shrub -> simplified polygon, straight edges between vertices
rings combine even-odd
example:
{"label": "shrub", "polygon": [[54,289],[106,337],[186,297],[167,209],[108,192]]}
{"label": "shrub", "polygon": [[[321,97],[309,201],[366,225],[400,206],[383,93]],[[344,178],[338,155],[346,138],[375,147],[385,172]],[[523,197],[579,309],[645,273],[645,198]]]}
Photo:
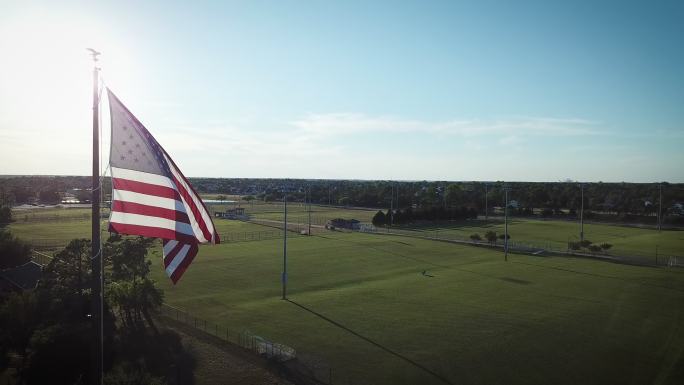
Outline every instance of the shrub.
{"label": "shrub", "polygon": [[592,241],[586,239],[580,242],[580,244],[581,246],[585,248],[589,248],[592,243]]}
{"label": "shrub", "polygon": [[600,252],[603,249],[598,245],[591,244],[588,248],[592,253]]}
{"label": "shrub", "polygon": [[382,226],[386,224],[386,217],[385,215],[382,211],[378,211],[374,216],[372,219],[372,222],[374,226]]}
{"label": "shrub", "polygon": [[480,241],[482,239],[480,235],[477,233],[475,233],[470,235],[470,239],[474,241]]}
{"label": "shrub", "polygon": [[612,244],[606,243],[602,243],[600,246],[601,249],[603,249],[603,251],[606,251],[610,249],[611,247],[612,249]]}
{"label": "shrub", "polygon": [[485,239],[491,243],[495,244],[497,240],[497,236],[496,232],[490,230],[485,233]]}

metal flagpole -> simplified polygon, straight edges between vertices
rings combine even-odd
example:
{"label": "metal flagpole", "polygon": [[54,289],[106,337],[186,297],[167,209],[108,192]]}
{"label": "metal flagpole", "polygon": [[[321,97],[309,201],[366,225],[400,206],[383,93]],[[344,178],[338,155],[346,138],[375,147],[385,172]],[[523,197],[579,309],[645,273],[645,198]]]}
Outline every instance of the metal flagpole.
{"label": "metal flagpole", "polygon": [[103,374],[103,326],[102,321],[103,309],[102,286],[103,288],[102,261],[100,238],[100,193],[99,137],[99,70],[97,63],[100,53],[92,49],[88,49],[91,53],[94,65],[93,72],[93,137],[92,160],[92,187],[91,194],[92,222],[91,245],[92,285],[91,315],[93,323],[94,336],[92,346],[92,383],[102,384]]}
{"label": "metal flagpole", "polygon": [[283,270],[281,279],[282,281],[282,298],[283,300],[287,299],[287,192],[284,195],[284,232],[283,255]]}

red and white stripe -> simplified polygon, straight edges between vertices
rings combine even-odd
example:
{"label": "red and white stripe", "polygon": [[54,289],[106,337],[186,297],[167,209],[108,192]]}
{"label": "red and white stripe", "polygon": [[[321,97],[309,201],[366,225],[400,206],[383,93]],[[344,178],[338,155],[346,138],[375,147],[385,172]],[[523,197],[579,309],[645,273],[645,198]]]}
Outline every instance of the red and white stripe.
{"label": "red and white stripe", "polygon": [[199,243],[221,243],[208,212],[202,201],[186,179],[168,156],[164,154],[172,173],[172,178],[160,175],[127,169],[112,167],[112,203],[110,219],[110,231],[125,234],[162,238],[164,242],[164,265],[168,276],[176,283],[197,253]]}

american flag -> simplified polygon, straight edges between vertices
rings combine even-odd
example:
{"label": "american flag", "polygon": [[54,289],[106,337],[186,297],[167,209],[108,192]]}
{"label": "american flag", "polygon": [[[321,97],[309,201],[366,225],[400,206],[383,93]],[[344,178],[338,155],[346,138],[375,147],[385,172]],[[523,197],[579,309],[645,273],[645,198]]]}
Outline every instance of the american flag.
{"label": "american flag", "polygon": [[112,179],[112,198],[109,231],[122,234],[161,238],[163,242],[163,259],[166,272],[174,284],[179,280],[198,252],[200,242],[218,244],[220,240],[208,211],[196,192],[167,153],[135,116],[129,111],[111,91],[107,88],[110,110],[112,135],[111,142],[110,163]]}

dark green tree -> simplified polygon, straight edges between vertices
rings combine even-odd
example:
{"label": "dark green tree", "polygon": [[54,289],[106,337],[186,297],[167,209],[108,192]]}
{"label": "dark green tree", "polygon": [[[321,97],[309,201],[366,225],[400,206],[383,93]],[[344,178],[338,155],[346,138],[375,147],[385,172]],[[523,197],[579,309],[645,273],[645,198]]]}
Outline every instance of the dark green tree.
{"label": "dark green tree", "polygon": [[140,237],[123,239],[119,236],[113,236],[106,242],[104,251],[108,261],[111,265],[111,278],[107,287],[106,295],[111,307],[117,312],[120,320],[128,330],[140,330],[148,327],[157,330],[152,316],[163,302],[163,292],[155,286],[154,282],[149,276],[151,262],[146,257],[149,247],[153,244],[153,239]]}
{"label": "dark green tree", "polygon": [[51,186],[41,191],[40,190],[39,196],[41,203],[48,204],[56,204],[60,202],[61,201],[61,197],[59,193],[55,188]]}
{"label": "dark green tree", "polygon": [[12,220],[12,212],[10,207],[8,206],[0,206],[0,225],[6,224],[11,222]]}
{"label": "dark green tree", "polygon": [[30,261],[31,248],[28,244],[12,235],[8,230],[0,229],[0,269],[4,269],[18,266],[26,263]]}
{"label": "dark green tree", "polygon": [[373,216],[372,221],[373,225],[378,227],[383,226],[386,224],[386,218],[385,214],[381,211],[380,210]]}
{"label": "dark green tree", "polygon": [[497,240],[497,236],[496,232],[490,230],[485,233],[485,239],[492,244],[496,244]]}

